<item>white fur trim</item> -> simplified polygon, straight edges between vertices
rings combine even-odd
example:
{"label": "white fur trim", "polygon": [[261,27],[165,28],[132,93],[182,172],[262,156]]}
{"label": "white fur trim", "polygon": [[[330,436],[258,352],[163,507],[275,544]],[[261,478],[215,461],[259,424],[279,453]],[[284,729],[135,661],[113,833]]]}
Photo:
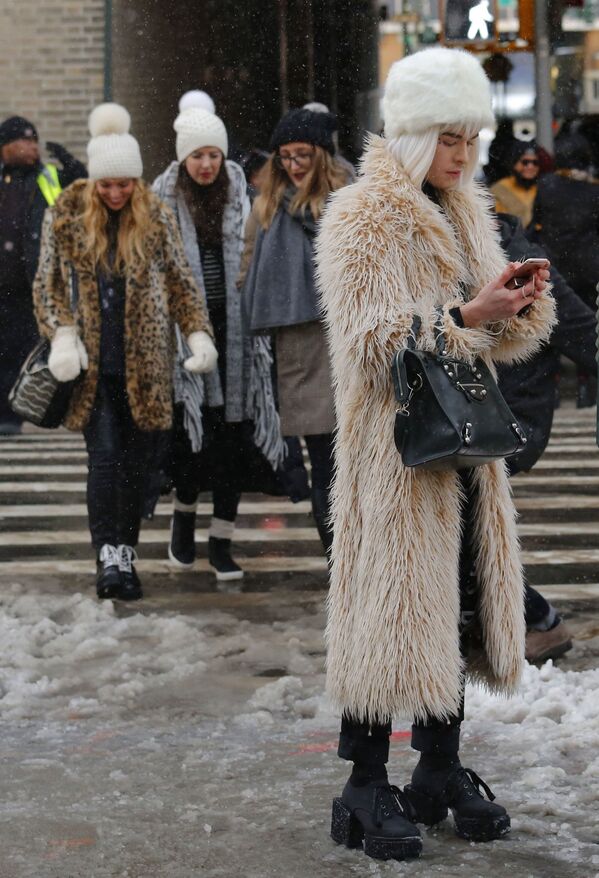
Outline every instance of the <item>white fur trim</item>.
{"label": "white fur trim", "polygon": [[212,517],[211,524],[209,530],[209,537],[220,539],[225,539],[229,540],[233,538],[235,527],[235,522],[232,522]]}
{"label": "white fur trim", "polygon": [[179,112],[183,112],[193,107],[199,108],[205,110],[214,114],[216,112],[214,102],[210,95],[202,90],[197,89],[188,91],[182,96],[178,104]]}
{"label": "white fur trim", "polygon": [[182,162],[193,152],[204,147],[214,147],[219,148],[226,158],[228,151],[228,138],[225,126],[221,119],[213,113],[196,106],[192,106],[180,113],[174,123],[174,128],[177,133],[176,144],[177,161]]}
{"label": "white fur trim", "polygon": [[432,127],[446,125],[461,126],[477,130],[494,125],[494,118],[491,107],[491,94],[489,82],[477,58],[464,50],[436,47],[418,52],[393,64],[388,75],[381,106],[385,127],[385,135],[389,138],[396,138],[403,134],[419,133]]}

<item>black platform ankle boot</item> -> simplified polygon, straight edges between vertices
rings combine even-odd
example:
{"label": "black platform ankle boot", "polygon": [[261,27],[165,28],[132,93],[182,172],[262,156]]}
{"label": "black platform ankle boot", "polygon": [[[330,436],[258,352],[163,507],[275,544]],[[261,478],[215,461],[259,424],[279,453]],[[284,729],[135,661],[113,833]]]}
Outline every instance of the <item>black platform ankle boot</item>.
{"label": "black platform ankle boot", "polygon": [[357,785],[353,781],[353,774],[344,787],[341,797],[333,799],[331,836],[334,841],[349,848],[363,847],[365,855],[384,860],[403,860],[420,857],[422,849],[422,838],[413,820],[414,816],[409,802],[399,788],[390,785],[386,778],[379,777]]}
{"label": "black platform ankle boot", "polygon": [[[471,770],[462,766],[458,757],[459,735],[459,726],[440,727],[434,730],[415,726],[413,730],[412,747],[422,750],[420,760],[413,772],[411,783],[403,789],[414,811],[417,821],[431,826],[443,821],[451,810],[453,815],[456,835],[471,841],[490,841],[506,835],[510,829],[510,819],[504,807],[494,804],[494,795],[488,786]],[[436,746],[429,746],[436,736],[438,738]],[[419,744],[424,743],[429,745],[425,750]]]}

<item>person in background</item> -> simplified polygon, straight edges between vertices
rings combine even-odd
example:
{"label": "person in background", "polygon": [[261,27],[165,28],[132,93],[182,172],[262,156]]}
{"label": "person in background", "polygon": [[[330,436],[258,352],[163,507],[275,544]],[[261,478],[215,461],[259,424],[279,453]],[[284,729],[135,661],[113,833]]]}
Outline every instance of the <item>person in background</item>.
{"label": "person in background", "polygon": [[[142,180],[142,162],[138,142],[129,134],[130,114],[118,104],[102,104],[90,114],[89,181],[77,181],[62,194],[45,218],[39,267],[34,284],[34,301],[40,333],[52,342],[48,367],[59,382],[77,380],[64,426],[84,433],[88,456],[87,505],[91,535],[97,561],[96,589],[99,599],[135,600],[142,597],[141,584],[134,565],[152,444],[158,432],[170,430],[172,419],[172,336],[175,321],[187,338],[188,354],[183,367],[194,374],[214,369],[217,357],[208,315],[186,259],[174,216]],[[70,290],[78,289],[78,302],[72,312]]]}
{"label": "person in background", "polygon": [[[498,367],[498,380],[500,388],[510,408],[526,434],[528,441],[525,448],[507,461],[510,474],[531,470],[542,455],[549,441],[554,411],[554,376],[559,367],[560,355],[566,356],[588,374],[596,374],[596,313],[579,298],[552,264],[550,275],[558,319],[547,344],[525,361]],[[525,656],[529,662],[538,662],[558,658],[572,647],[572,635],[556,610],[542,595],[527,583],[525,592],[526,634]],[[534,257],[548,257],[542,246],[528,240],[517,218],[499,213],[498,218],[502,246],[508,258],[515,262]]]}
{"label": "person in background", "polygon": [[265,340],[255,341],[243,330],[241,300],[237,285],[244,239],[244,228],[250,209],[245,177],[239,165],[227,160],[228,134],[221,119],[200,104],[193,105],[193,93],[181,102],[186,106],[175,121],[177,159],[155,180],[153,189],[174,212],[193,273],[204,296],[214,332],[218,355],[218,368],[202,377],[186,375],[181,366],[188,354],[182,332],[177,328],[178,355],[175,362],[175,423],[172,462],[175,496],[168,553],[171,563],[180,568],[192,568],[196,558],[195,529],[199,492],[212,490],[213,515],[208,534],[208,558],[219,582],[243,578],[243,570],[230,556],[239,502],[251,468],[251,424],[261,447],[273,468],[281,462],[283,451],[270,377],[271,355]]}
{"label": "person in background", "polygon": [[283,436],[304,436],[312,468],[311,498],[313,514],[324,550],[329,554],[332,537],[329,521],[329,494],[333,468],[333,435],[335,420],[330,365],[321,311],[315,288],[313,245],[316,228],[328,196],[348,182],[347,170],[336,162],[333,135],[335,120],[330,114],[300,109],[291,111],[280,120],[271,139],[272,154],[267,164],[261,194],[256,198],[246,229],[246,245],[240,279],[249,329],[256,334],[270,334],[274,341],[277,377],[277,392]]}
{"label": "person in background", "polygon": [[498,212],[508,213],[517,217],[525,228],[529,226],[532,219],[533,206],[536,194],[540,168],[538,151],[534,142],[526,142],[515,140],[512,153],[512,174],[491,185],[490,190],[496,201],[495,207]]}
{"label": "person in background", "polygon": [[506,118],[498,119],[494,140],[489,144],[488,162],[483,168],[486,185],[490,187],[499,180],[510,176],[512,169],[512,159],[515,140],[513,129],[513,120]]}
{"label": "person in background", "polygon": [[34,125],[22,116],[12,116],[0,124],[0,435],[20,433],[22,418],[9,407],[8,396],[23,363],[37,339],[37,329],[34,316],[31,289],[38,262],[42,221],[46,209],[54,204],[61,190],[77,179],[88,176],[85,167],[60,144],[50,142],[45,145],[50,155],[62,164],[62,168],[41,161],[38,133]]}
{"label": "person in background", "polygon": [[252,204],[256,197],[260,192],[263,180],[264,170],[269,158],[269,153],[263,150],[257,148],[253,148],[243,155],[240,161],[240,165],[244,172],[248,188],[248,195]]}
{"label": "person in background", "polygon": [[[544,175],[539,181],[534,204],[531,233],[563,276],[566,282],[590,309],[596,310],[597,291],[596,286],[599,281],[599,185],[593,176],[591,167],[592,159],[591,148],[586,139],[579,134],[569,133],[555,139],[555,173]],[[595,367],[590,371],[578,362],[577,375],[577,407],[592,407],[596,402],[597,384]]]}

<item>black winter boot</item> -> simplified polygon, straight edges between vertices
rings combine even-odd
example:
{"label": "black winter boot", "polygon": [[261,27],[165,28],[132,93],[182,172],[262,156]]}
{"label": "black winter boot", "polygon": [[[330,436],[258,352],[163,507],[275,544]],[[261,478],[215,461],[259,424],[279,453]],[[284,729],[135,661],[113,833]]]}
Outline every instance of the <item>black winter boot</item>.
{"label": "black winter boot", "polygon": [[402,860],[419,857],[422,850],[422,839],[414,821],[414,816],[409,802],[398,787],[389,785],[387,780],[379,778],[356,786],[350,777],[340,797],[333,799],[331,837],[337,843],[350,848],[363,847],[365,855],[384,860]]}
{"label": "black winter boot", "polygon": [[[404,792],[413,807],[417,821],[430,826],[445,820],[450,808],[454,818],[456,835],[471,841],[490,841],[506,835],[510,829],[510,818],[503,807],[494,803],[494,795],[488,786],[470,769],[462,767],[458,754],[460,725],[441,727],[413,727],[412,747],[422,751],[420,760],[413,773],[411,783],[404,788]],[[481,788],[487,794],[487,799],[481,792]]]}
{"label": "black winter boot", "polygon": [[121,577],[119,567],[119,557],[116,547],[105,543],[100,550],[97,561],[97,573],[96,588],[98,599],[110,599],[118,596],[121,586]]}
{"label": "black winter boot", "polygon": [[196,557],[195,535],[196,511],[185,511],[175,508],[173,512],[170,541],[168,549],[168,555],[172,564],[181,569],[189,569],[193,567]]}
{"label": "black winter boot", "polygon": [[243,578],[244,572],[235,561],[231,558],[231,540],[209,536],[209,563],[214,570],[218,581],[223,581],[238,580]]}
{"label": "black winter boot", "polygon": [[138,559],[135,551],[132,547],[125,545],[119,545],[117,550],[121,580],[121,585],[116,597],[121,600],[128,601],[138,600],[142,598],[143,594],[140,580],[133,565],[133,561]]}

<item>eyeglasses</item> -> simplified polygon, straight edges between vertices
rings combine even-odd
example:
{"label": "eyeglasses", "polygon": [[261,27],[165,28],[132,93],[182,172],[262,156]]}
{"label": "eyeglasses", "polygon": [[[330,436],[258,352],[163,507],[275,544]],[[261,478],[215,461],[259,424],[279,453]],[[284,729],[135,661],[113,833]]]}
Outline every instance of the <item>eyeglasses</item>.
{"label": "eyeglasses", "polygon": [[314,155],[313,151],[309,152],[305,152],[289,155],[285,155],[277,154],[275,157],[275,163],[278,167],[283,168],[288,165],[290,166],[294,163],[301,167],[307,166],[311,161]]}
{"label": "eyeglasses", "polygon": [[526,167],[526,166],[539,167],[539,161],[536,159],[521,159],[520,162],[522,165]]}

